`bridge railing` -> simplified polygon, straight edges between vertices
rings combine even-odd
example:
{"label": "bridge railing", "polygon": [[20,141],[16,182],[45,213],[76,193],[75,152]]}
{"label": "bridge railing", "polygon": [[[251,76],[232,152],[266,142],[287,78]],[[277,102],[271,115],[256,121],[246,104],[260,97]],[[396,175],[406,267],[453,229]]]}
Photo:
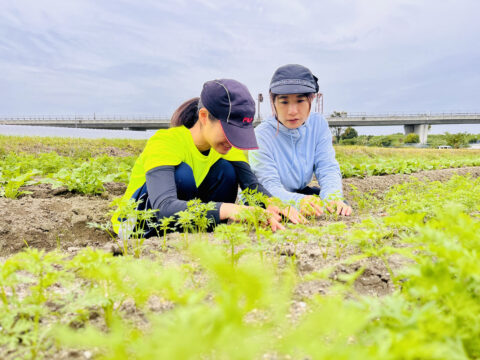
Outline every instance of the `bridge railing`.
{"label": "bridge railing", "polygon": [[124,120],[128,121],[137,120],[147,121],[152,120],[152,121],[161,120],[170,120],[169,116],[162,115],[158,116],[134,116],[112,115],[101,116],[85,115],[37,115],[39,116],[34,115],[30,116],[0,116],[0,120],[7,120],[12,121],[16,120],[27,121],[31,120],[33,121],[37,120],[42,121],[57,121],[68,120],[76,121],[74,120],[109,121],[115,121]]}
{"label": "bridge railing", "polygon": [[421,116],[436,117],[443,117],[445,118],[461,116],[480,116],[480,113],[466,112],[450,112],[434,113],[430,112],[414,113],[400,112],[378,113],[354,112],[350,112],[343,116],[332,116],[334,113],[325,116],[329,117],[363,117],[374,118],[397,117],[417,117]]}
{"label": "bridge railing", "polygon": [[[5,120],[116,120],[145,120],[170,119],[170,116],[164,115],[119,115],[116,114],[112,115],[40,115],[18,116],[0,115],[0,119]],[[351,117],[359,117],[363,116],[374,117],[399,116],[451,116],[460,115],[458,116],[467,115],[480,115],[480,113],[470,112],[423,112],[414,113],[406,112],[373,113],[359,112],[349,112],[344,116]],[[333,113],[324,115],[332,117]]]}
{"label": "bridge railing", "polygon": [[[21,116],[0,116],[0,124],[24,123],[32,123],[37,122],[45,124],[65,123],[70,124],[99,124],[103,123],[107,124],[142,123],[147,124],[152,123],[170,123],[170,117],[163,115],[96,115],[67,115],[63,116],[57,115],[43,115]],[[480,119],[480,113],[465,112],[437,113],[405,113],[393,112],[381,114],[371,114],[360,112],[352,112],[337,116],[331,116],[334,114],[325,114],[328,119],[341,121],[344,119],[357,120],[394,119],[417,119],[421,118],[427,120],[430,118],[441,119],[456,119],[460,118],[477,120]]]}
{"label": "bridge railing", "polygon": [[82,122],[93,123],[127,123],[138,122],[147,123],[170,122],[170,117],[164,116],[123,116],[119,115],[103,116],[96,116],[88,115],[84,116],[74,115],[75,116],[68,115],[66,116],[30,116],[16,117],[6,116],[0,117],[0,123],[5,122],[11,123],[14,122],[33,122],[52,123],[64,122],[73,124]]}

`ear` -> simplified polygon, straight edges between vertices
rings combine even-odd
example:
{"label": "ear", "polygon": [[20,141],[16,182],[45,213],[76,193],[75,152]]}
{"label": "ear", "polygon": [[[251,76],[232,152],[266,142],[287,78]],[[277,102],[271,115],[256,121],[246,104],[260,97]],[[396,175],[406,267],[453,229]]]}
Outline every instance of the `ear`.
{"label": "ear", "polygon": [[205,108],[200,108],[199,111],[198,115],[199,119],[201,125],[204,126],[206,125],[206,121],[208,121],[208,110]]}

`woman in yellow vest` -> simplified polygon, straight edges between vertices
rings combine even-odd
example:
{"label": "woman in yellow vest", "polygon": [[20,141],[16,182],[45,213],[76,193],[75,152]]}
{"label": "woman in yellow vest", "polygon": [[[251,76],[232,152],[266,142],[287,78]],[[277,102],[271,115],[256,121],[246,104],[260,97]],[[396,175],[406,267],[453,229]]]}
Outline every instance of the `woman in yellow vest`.
{"label": "woman in yellow vest", "polygon": [[[190,99],[181,105],[172,116],[170,129],[159,130],[148,141],[145,148],[134,165],[124,199],[132,199],[138,202],[138,210],[154,209],[158,221],[165,217],[173,216],[180,211],[186,210],[188,201],[197,198],[204,202],[215,202],[215,209],[206,213],[215,225],[230,219],[236,220],[239,213],[246,206],[235,204],[239,185],[243,189],[254,189],[270,197],[271,195],[258,181],[252,171],[242,150],[258,149],[252,122],[255,114],[255,103],[247,88],[239,82],[231,79],[220,79],[206,82],[199,98]],[[271,205],[266,208],[270,216],[269,223],[272,230],[282,229],[280,214],[284,214],[293,223],[305,222],[304,218],[294,208],[281,210]],[[114,229],[122,238],[123,226],[133,221],[119,218],[117,213],[112,219]],[[144,238],[157,235],[156,230],[144,225]]]}

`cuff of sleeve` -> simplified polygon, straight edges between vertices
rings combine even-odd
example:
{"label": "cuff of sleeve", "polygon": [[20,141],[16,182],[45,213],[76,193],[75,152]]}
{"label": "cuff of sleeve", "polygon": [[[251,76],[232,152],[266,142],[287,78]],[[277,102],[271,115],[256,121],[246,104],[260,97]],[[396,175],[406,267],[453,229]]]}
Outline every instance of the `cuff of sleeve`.
{"label": "cuff of sleeve", "polygon": [[207,213],[207,218],[209,218],[213,219],[213,226],[215,226],[219,225],[221,221],[220,218],[220,208],[223,203],[224,202],[216,202],[215,205],[215,209],[213,210],[209,210]]}
{"label": "cuff of sleeve", "polygon": [[257,190],[259,192],[260,192],[269,197],[272,197],[272,195],[263,185],[259,184],[258,183]]}

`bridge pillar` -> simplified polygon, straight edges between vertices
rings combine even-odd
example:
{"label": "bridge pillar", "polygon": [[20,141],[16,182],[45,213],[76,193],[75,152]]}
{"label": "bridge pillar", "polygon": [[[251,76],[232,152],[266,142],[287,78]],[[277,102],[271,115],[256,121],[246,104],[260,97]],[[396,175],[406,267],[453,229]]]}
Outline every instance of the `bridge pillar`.
{"label": "bridge pillar", "polygon": [[428,124],[416,124],[414,125],[404,125],[405,135],[412,133],[419,135],[420,143],[421,144],[425,144],[427,143],[428,129]]}

